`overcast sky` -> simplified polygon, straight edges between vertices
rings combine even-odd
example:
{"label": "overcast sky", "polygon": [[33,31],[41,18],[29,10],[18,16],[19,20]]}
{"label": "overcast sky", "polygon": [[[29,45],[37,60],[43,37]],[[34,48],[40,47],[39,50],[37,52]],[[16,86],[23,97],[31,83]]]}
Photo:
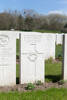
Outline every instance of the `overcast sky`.
{"label": "overcast sky", "polygon": [[1,12],[5,10],[11,9],[12,10],[17,10],[21,11],[23,9],[32,9],[36,11],[41,14],[55,13],[67,14],[67,0],[0,0],[0,12]]}

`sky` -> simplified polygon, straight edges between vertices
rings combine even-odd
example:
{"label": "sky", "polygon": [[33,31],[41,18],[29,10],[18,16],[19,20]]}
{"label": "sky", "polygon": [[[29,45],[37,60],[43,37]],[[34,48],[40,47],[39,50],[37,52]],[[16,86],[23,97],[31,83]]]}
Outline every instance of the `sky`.
{"label": "sky", "polygon": [[6,10],[15,10],[22,11],[24,9],[32,9],[41,14],[47,14],[54,13],[67,14],[67,0],[0,0],[0,12],[2,12]]}

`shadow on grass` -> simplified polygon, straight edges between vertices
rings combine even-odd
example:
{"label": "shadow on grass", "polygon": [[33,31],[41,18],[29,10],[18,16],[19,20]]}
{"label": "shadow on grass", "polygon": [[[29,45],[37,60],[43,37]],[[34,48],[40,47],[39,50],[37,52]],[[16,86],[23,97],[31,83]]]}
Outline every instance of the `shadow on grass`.
{"label": "shadow on grass", "polygon": [[16,84],[19,84],[19,77],[17,77],[16,80]]}
{"label": "shadow on grass", "polygon": [[61,75],[46,75],[45,77],[47,81],[48,79],[49,83],[50,81],[54,83],[60,81],[62,79]]}
{"label": "shadow on grass", "polygon": [[[48,82],[53,82],[54,83],[60,81],[62,79],[61,75],[46,75],[45,78]],[[16,84],[19,84],[19,77],[17,77],[16,80]]]}

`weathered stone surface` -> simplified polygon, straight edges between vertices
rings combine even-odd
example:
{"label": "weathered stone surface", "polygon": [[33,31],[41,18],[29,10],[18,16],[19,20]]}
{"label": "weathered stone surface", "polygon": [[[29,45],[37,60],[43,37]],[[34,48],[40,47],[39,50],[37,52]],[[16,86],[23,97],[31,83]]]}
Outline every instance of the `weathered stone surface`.
{"label": "weathered stone surface", "polygon": [[63,33],[61,34],[56,34],[56,43],[57,45],[60,44],[62,45],[63,43]]}
{"label": "weathered stone surface", "polygon": [[62,70],[63,74],[63,79],[66,80],[67,80],[67,35],[66,33],[63,37],[63,66]]}
{"label": "weathered stone surface", "polygon": [[16,84],[16,34],[11,33],[13,32],[5,31],[0,31],[0,86],[11,86]]}
{"label": "weathered stone surface", "polygon": [[44,63],[45,59],[47,59],[51,57],[55,58],[55,35],[51,34],[52,35],[46,34],[45,34],[34,32],[30,33],[32,32],[24,32],[24,33],[22,32],[20,36],[20,82],[21,84],[28,83],[32,82],[33,83],[39,80],[42,80],[40,81],[44,82],[44,77],[45,73],[43,72],[45,72],[44,67]]}

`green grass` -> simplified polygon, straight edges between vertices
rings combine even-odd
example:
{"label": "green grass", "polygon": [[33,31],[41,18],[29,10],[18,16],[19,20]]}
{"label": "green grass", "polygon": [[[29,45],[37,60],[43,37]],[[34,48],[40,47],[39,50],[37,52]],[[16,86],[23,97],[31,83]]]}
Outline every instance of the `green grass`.
{"label": "green grass", "polygon": [[[16,83],[19,84],[19,78],[20,74],[18,73],[20,73],[19,64],[16,64]],[[19,58],[19,39],[17,39],[16,42],[16,57]]]}
{"label": "green grass", "polygon": [[56,45],[56,57],[57,59],[60,54],[62,57],[62,45]]}
{"label": "green grass", "polygon": [[[60,62],[54,62],[50,60],[48,60],[46,61],[45,70],[45,74],[46,76],[45,77],[47,82],[53,81],[51,82],[56,82],[62,79],[62,61]],[[62,58],[62,45],[56,45],[56,58],[60,58],[59,57],[60,54]]]}
{"label": "green grass", "polygon": [[38,32],[45,33],[62,33],[60,31],[52,30],[34,30],[34,32]]}
{"label": "green grass", "polygon": [[45,91],[46,90],[42,91],[39,90],[39,91],[25,92],[26,93],[22,92],[24,93],[15,92],[5,93],[0,93],[0,100],[67,100],[67,89],[62,89],[64,88],[59,89],[54,88],[50,89],[49,89]]}
{"label": "green grass", "polygon": [[17,65],[16,63],[16,84],[19,84],[19,80],[20,74],[20,69],[18,68],[20,68],[18,63]]}
{"label": "green grass", "polygon": [[[56,82],[60,80],[61,80],[62,67],[62,63],[60,62],[56,63],[58,62],[53,62],[49,60],[47,60],[45,66],[45,77],[47,82],[51,82],[50,81],[52,82]],[[17,84],[19,80],[19,65],[17,63],[17,67],[15,68],[17,68],[16,72],[17,80]]]}
{"label": "green grass", "polygon": [[47,82],[51,82],[49,81],[53,82],[56,82],[60,80],[62,75],[62,62],[54,62],[50,60],[47,60],[45,66],[45,77]]}
{"label": "green grass", "polygon": [[16,42],[16,55],[19,56],[19,39],[17,39]]}
{"label": "green grass", "polygon": [[17,64],[16,67],[16,77],[19,78],[19,64]]}

